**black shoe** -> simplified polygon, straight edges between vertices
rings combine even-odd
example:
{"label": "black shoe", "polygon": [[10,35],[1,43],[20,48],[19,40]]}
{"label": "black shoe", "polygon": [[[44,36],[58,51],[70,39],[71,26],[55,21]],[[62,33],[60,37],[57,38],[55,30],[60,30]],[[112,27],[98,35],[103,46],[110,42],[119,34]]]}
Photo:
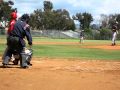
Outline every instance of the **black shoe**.
{"label": "black shoe", "polygon": [[115,46],[116,44],[117,43],[112,43],[111,47],[112,46]]}
{"label": "black shoe", "polygon": [[29,62],[26,63],[30,66],[31,66],[33,65]]}
{"label": "black shoe", "polygon": [[1,64],[3,64],[3,68],[8,68],[8,65],[3,63]]}
{"label": "black shoe", "polygon": [[24,66],[20,68],[26,69],[29,68],[28,66]]}
{"label": "black shoe", "polygon": [[111,46],[112,46],[116,45],[112,43]]}
{"label": "black shoe", "polygon": [[31,62],[30,64],[27,65],[32,66]]}
{"label": "black shoe", "polygon": [[13,65],[18,65],[18,60],[14,60],[13,63]]}
{"label": "black shoe", "polygon": [[113,44],[116,45],[116,43]]}

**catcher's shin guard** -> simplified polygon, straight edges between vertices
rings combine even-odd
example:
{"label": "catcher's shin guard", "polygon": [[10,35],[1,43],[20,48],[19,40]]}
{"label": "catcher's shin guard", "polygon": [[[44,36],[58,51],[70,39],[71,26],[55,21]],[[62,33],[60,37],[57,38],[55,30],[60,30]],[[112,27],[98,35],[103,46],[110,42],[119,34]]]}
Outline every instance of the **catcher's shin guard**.
{"label": "catcher's shin guard", "polygon": [[28,66],[29,65],[33,65],[30,63],[32,56],[32,49],[28,49],[30,50],[25,50],[25,52],[22,52],[21,55],[20,63],[21,67]]}
{"label": "catcher's shin guard", "polygon": [[28,67],[26,55],[23,51],[23,53],[21,53],[20,64],[20,65],[23,69],[23,67]]}
{"label": "catcher's shin guard", "polygon": [[8,56],[6,56],[3,61],[2,64],[5,65],[9,64],[10,57]]}
{"label": "catcher's shin guard", "polygon": [[33,65],[30,63],[32,58],[33,52],[33,50],[31,49],[29,49],[26,56],[27,58],[27,64],[31,66]]}

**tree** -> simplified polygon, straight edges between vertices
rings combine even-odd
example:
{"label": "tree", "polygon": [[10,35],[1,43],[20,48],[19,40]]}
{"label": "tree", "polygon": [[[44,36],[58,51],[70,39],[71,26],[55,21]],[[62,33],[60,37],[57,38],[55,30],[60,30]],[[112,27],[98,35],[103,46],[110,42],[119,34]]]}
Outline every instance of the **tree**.
{"label": "tree", "polygon": [[108,22],[110,30],[112,26],[116,21],[117,15],[116,14],[114,15],[110,14],[112,15],[109,15],[109,21]]}
{"label": "tree", "polygon": [[11,10],[11,5],[10,7],[8,2],[1,1],[0,6],[0,19],[3,18],[7,21],[8,20],[10,19],[10,15],[12,8]]}
{"label": "tree", "polygon": [[100,35],[102,40],[109,40],[111,38],[112,32],[111,30],[106,28],[102,28],[100,31]]}
{"label": "tree", "polygon": [[71,30],[69,29],[74,30],[75,29],[75,25],[74,22],[70,17],[69,12],[65,9],[61,10],[63,9],[56,9],[58,10],[54,10],[55,20],[54,18],[55,22],[56,20],[55,25],[58,30]]}
{"label": "tree", "polygon": [[[35,10],[30,16],[31,20],[30,21],[30,25],[31,25],[33,29],[40,29],[47,30],[45,29],[50,30],[52,29],[57,30],[68,30],[72,29],[70,30],[75,30],[75,26],[74,22],[70,17],[69,13],[66,9],[62,9],[52,10],[52,6],[53,7],[51,2],[48,1],[44,1],[44,11],[43,11],[40,9]],[[51,6],[50,4],[51,3]]]}
{"label": "tree", "polygon": [[90,25],[93,20],[93,18],[91,14],[84,12],[86,13],[78,13],[74,16],[73,17],[74,20],[78,20],[80,23],[80,28],[86,30],[88,30],[90,27]]}
{"label": "tree", "polygon": [[32,29],[44,29],[43,22],[43,15],[44,17],[42,10],[40,9],[36,9],[38,10],[34,10],[34,12],[30,15],[30,19],[31,18],[29,23],[32,27]]}
{"label": "tree", "polygon": [[116,18],[116,22],[118,22],[118,28],[120,31],[120,14],[118,14]]}
{"label": "tree", "polygon": [[44,1],[44,11],[51,11],[53,9],[53,5],[51,1]]}
{"label": "tree", "polygon": [[101,27],[104,28],[108,27],[109,21],[109,16],[105,15],[106,14],[101,14],[101,20],[100,18]]}

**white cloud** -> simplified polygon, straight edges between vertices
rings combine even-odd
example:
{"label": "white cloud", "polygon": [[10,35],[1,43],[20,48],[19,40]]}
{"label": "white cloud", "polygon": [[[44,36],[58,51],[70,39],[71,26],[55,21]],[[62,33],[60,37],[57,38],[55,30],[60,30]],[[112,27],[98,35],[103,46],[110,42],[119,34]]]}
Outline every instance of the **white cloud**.
{"label": "white cloud", "polygon": [[107,13],[105,14],[109,13],[107,14],[114,13],[119,13],[120,5],[120,1],[118,0],[106,0],[105,4],[104,2],[104,7],[103,7],[106,11]]}
{"label": "white cloud", "polygon": [[[87,12],[91,13],[94,17],[95,19],[99,19],[97,18],[101,15],[99,14],[108,14],[106,15],[118,13],[120,12],[120,0],[47,0],[52,2],[54,7],[52,8],[57,9],[63,9],[63,8],[68,10],[72,15],[81,12]],[[24,13],[30,13],[37,9],[42,9],[43,7],[43,1],[45,0],[12,0],[16,3],[15,4],[13,7],[18,9],[18,12],[20,15]],[[7,1],[9,0],[5,0]]]}

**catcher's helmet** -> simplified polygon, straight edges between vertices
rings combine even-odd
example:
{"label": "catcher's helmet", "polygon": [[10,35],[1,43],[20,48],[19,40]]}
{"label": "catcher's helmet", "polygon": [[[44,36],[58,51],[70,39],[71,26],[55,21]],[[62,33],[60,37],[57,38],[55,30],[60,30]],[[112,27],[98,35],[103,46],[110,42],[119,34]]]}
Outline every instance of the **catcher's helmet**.
{"label": "catcher's helmet", "polygon": [[12,12],[11,14],[11,18],[14,19],[18,18],[17,17],[17,13],[16,12]]}

